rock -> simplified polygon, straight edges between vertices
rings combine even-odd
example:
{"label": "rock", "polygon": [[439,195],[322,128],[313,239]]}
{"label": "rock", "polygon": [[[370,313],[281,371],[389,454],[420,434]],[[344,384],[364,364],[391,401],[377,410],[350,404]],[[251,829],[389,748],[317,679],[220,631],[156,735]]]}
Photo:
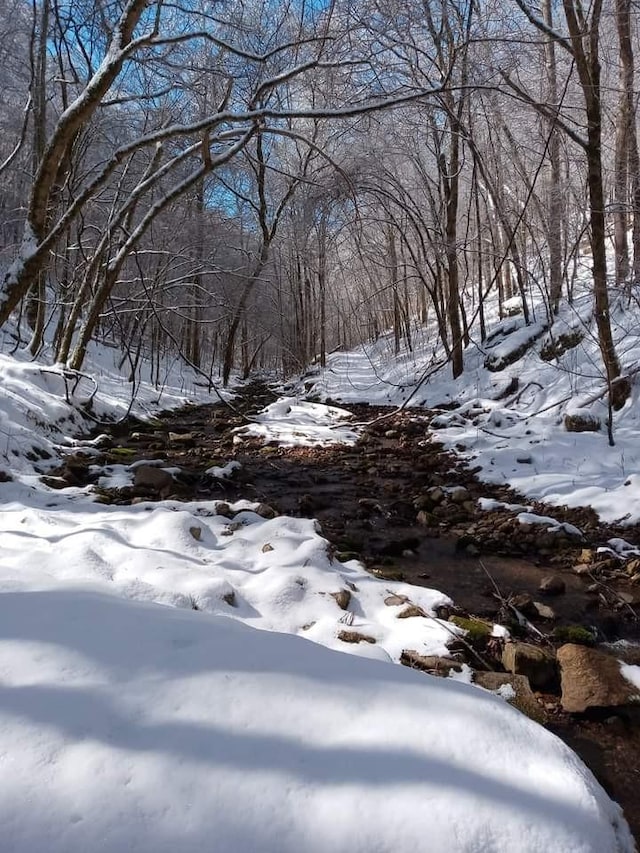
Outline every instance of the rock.
{"label": "rock", "polygon": [[475,543],[472,542],[465,546],[465,551],[468,556],[472,557],[476,557],[480,555],[480,550]]}
{"label": "rock", "polygon": [[552,684],[556,677],[557,671],[555,658],[552,653],[540,647],[521,642],[507,642],[504,647],[502,654],[502,662],[506,670],[512,673],[526,676],[533,688],[545,688]]}
{"label": "rock", "polygon": [[191,535],[196,541],[200,541],[202,536],[202,528],[196,525],[189,527],[189,531]]}
{"label": "rock", "polygon": [[564,418],[564,426],[567,431],[572,432],[595,432],[600,430],[601,423],[599,418],[595,415],[588,413],[578,414],[574,413],[572,414],[566,414]]}
{"label": "rock", "polygon": [[448,490],[448,496],[450,500],[454,503],[458,504],[462,504],[468,501],[470,497],[468,490],[463,486],[455,486]]}
{"label": "rock", "polygon": [[524,615],[534,617],[537,612],[532,597],[526,593],[521,593],[511,597],[510,604]]}
{"label": "rock", "polygon": [[387,606],[399,606],[403,604],[406,604],[409,600],[405,595],[392,594],[384,599],[384,604]]}
{"label": "rock", "polygon": [[426,497],[430,500],[432,504],[436,505],[441,504],[445,497],[444,491],[438,485],[427,490]]}
{"label": "rock", "polygon": [[585,576],[590,574],[592,570],[591,566],[586,563],[579,563],[581,564],[574,565],[572,570],[576,574],[580,576]]}
{"label": "rock", "polygon": [[163,468],[149,465],[140,465],[135,468],[134,477],[134,486],[138,488],[149,489],[160,493],[172,489],[175,483],[173,475],[168,471]]}
{"label": "rock", "polygon": [[623,678],[618,661],[598,650],[575,644],[565,644],[558,649],[557,657],[561,670],[562,708],[569,713],[582,713],[591,708],[604,708],[625,706],[640,702],[640,690]]}
{"label": "rock", "polygon": [[341,630],[336,637],[341,641],[349,643],[355,643],[366,642],[374,645],[376,642],[375,638],[356,631]]}
{"label": "rock", "polygon": [[622,591],[618,591],[617,594],[618,598],[625,604],[634,607],[640,605],[640,596],[637,592]]}
{"label": "rock", "polygon": [[516,458],[516,462],[520,464],[533,464],[533,459],[531,455],[519,454]]}
{"label": "rock", "polygon": [[253,511],[259,516],[265,519],[272,519],[278,516],[278,512],[274,508],[269,505],[265,503],[259,503],[257,507]]}
{"label": "rock", "polygon": [[462,667],[461,663],[452,659],[438,656],[428,656],[420,655],[417,651],[408,649],[401,652],[400,663],[406,666],[436,675],[448,677],[451,671],[462,672]]}
{"label": "rock", "polygon": [[433,527],[438,523],[431,513],[425,510],[421,510],[416,517],[416,522],[421,525],[427,527]]}
{"label": "rock", "polygon": [[215,507],[215,511],[216,515],[228,518],[232,518],[234,514],[229,504],[223,501],[216,503]]}
{"label": "rock", "polygon": [[406,619],[404,618],[422,617],[426,617],[426,614],[424,610],[418,606],[413,604],[409,604],[404,610],[397,614],[397,618]]}
{"label": "rock", "polygon": [[337,592],[331,593],[331,597],[333,597],[338,605],[341,609],[346,611],[349,605],[351,598],[351,594],[350,590],[346,589],[342,589]]}
{"label": "rock", "polygon": [[68,487],[68,483],[65,479],[61,477],[47,476],[42,476],[40,479],[42,483],[50,488],[58,490],[63,489]]}
{"label": "rock", "polygon": [[265,543],[262,547],[261,551],[263,552],[261,553],[266,553],[270,552],[274,550],[273,546],[269,543]]}
{"label": "rock", "polygon": [[193,444],[195,439],[192,433],[182,433],[169,432],[168,437],[169,441],[173,443]]}
{"label": "rock", "polygon": [[564,594],[566,591],[566,585],[564,580],[556,574],[551,576],[547,576],[542,579],[539,585],[539,591],[545,594],[554,596]]}
{"label": "rock", "polygon": [[224,594],[222,598],[229,606],[236,607],[237,605],[235,591],[231,590]]}
{"label": "rock", "polygon": [[423,495],[418,497],[413,500],[413,505],[414,509],[418,511],[429,510],[433,505],[431,500],[425,495]]}
{"label": "rock", "polygon": [[527,679],[524,675],[516,675],[508,673],[477,671],[474,674],[474,683],[490,691],[496,691],[507,685],[511,686],[515,695],[507,699],[509,703],[531,719],[541,724],[545,722],[546,718],[543,708],[536,698]]}
{"label": "rock", "polygon": [[540,602],[533,601],[533,607],[535,612],[540,619],[549,620],[549,621],[554,620],[557,618],[554,610],[550,607]]}

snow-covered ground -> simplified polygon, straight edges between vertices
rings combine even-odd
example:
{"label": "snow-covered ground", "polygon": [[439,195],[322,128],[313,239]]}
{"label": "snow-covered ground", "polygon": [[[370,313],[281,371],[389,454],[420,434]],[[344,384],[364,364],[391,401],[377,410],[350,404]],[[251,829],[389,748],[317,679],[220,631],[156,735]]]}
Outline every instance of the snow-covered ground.
{"label": "snow-covered ground", "polygon": [[[0,631],[0,849],[17,853],[152,853],[215,850],[225,853],[309,851],[470,853],[481,850],[502,853],[629,853],[635,848],[620,811],[568,747],[496,696],[453,679],[438,679],[392,664],[406,647],[435,655],[445,651],[452,627],[435,619],[435,607],[446,600],[439,592],[373,579],[357,562],[337,563],[311,520],[261,517],[247,501],[236,505],[230,519],[215,502],[141,504],[131,507],[105,507],[81,489],[50,490],[39,483],[33,467],[83,423],[64,400],[64,378],[25,360],[4,355],[0,399],[6,443],[3,466],[15,479],[1,484]],[[289,400],[269,409],[261,420],[263,440],[354,440],[338,412]],[[98,388],[93,410],[116,417],[123,412],[122,381],[104,352],[95,351]],[[169,378],[159,405],[176,405],[203,390]],[[421,607],[425,616],[397,618],[408,602]],[[158,391],[142,383],[139,398],[150,407]],[[234,476],[231,466],[220,466],[219,476]]]}

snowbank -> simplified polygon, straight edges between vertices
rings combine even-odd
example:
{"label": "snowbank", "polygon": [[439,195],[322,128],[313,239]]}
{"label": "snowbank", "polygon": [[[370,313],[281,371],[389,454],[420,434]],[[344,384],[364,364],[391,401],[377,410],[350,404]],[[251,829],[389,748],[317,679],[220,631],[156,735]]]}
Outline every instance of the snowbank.
{"label": "snowbank", "polygon": [[123,853],[197,853],[211,849],[240,853],[326,853],[330,851],[403,853],[487,850],[526,853],[626,853],[634,848],[620,813],[569,748],[499,699],[470,687],[425,676],[406,669],[339,655],[295,637],[254,631],[228,619],[136,602],[58,583],[48,590],[21,586],[0,596],[2,699],[0,707],[0,815],[3,849],[18,853]]}

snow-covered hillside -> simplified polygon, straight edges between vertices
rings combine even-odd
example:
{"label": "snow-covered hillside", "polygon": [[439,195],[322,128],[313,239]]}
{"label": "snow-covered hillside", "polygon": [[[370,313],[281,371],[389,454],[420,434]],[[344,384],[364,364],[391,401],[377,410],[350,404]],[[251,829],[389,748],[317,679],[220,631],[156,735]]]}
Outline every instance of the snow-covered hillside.
{"label": "snow-covered hillside", "polygon": [[[490,320],[486,342],[474,339],[465,351],[465,372],[455,382],[439,348],[434,346],[435,330],[432,326],[416,328],[412,352],[406,348],[394,356],[392,336],[385,336],[352,352],[337,352],[329,356],[326,369],[309,371],[297,389],[323,400],[421,406],[443,410],[433,423],[441,439],[481,471],[480,476],[488,482],[508,484],[529,497],[558,505],[592,506],[605,521],[623,520],[632,523],[640,522],[640,388],[632,381],[632,394],[621,411],[613,413],[614,446],[609,446],[607,434],[607,392],[591,312],[592,296],[583,292],[547,328],[542,307],[538,306],[538,321],[526,327],[521,316]],[[613,325],[624,370],[634,381],[640,362],[640,308],[634,303],[619,302],[613,313]],[[565,428],[565,417],[577,415],[591,420],[598,431],[570,432]]]}

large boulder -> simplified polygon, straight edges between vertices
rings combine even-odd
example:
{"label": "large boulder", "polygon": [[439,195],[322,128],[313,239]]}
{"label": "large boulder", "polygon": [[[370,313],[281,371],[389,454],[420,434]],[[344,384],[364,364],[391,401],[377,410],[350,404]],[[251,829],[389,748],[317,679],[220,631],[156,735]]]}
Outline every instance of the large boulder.
{"label": "large boulder", "polygon": [[610,708],[640,703],[640,690],[622,676],[619,662],[614,658],[598,650],[581,645],[571,643],[563,645],[558,649],[557,656],[561,671],[562,706],[565,711],[573,713],[582,713],[591,708]]}

